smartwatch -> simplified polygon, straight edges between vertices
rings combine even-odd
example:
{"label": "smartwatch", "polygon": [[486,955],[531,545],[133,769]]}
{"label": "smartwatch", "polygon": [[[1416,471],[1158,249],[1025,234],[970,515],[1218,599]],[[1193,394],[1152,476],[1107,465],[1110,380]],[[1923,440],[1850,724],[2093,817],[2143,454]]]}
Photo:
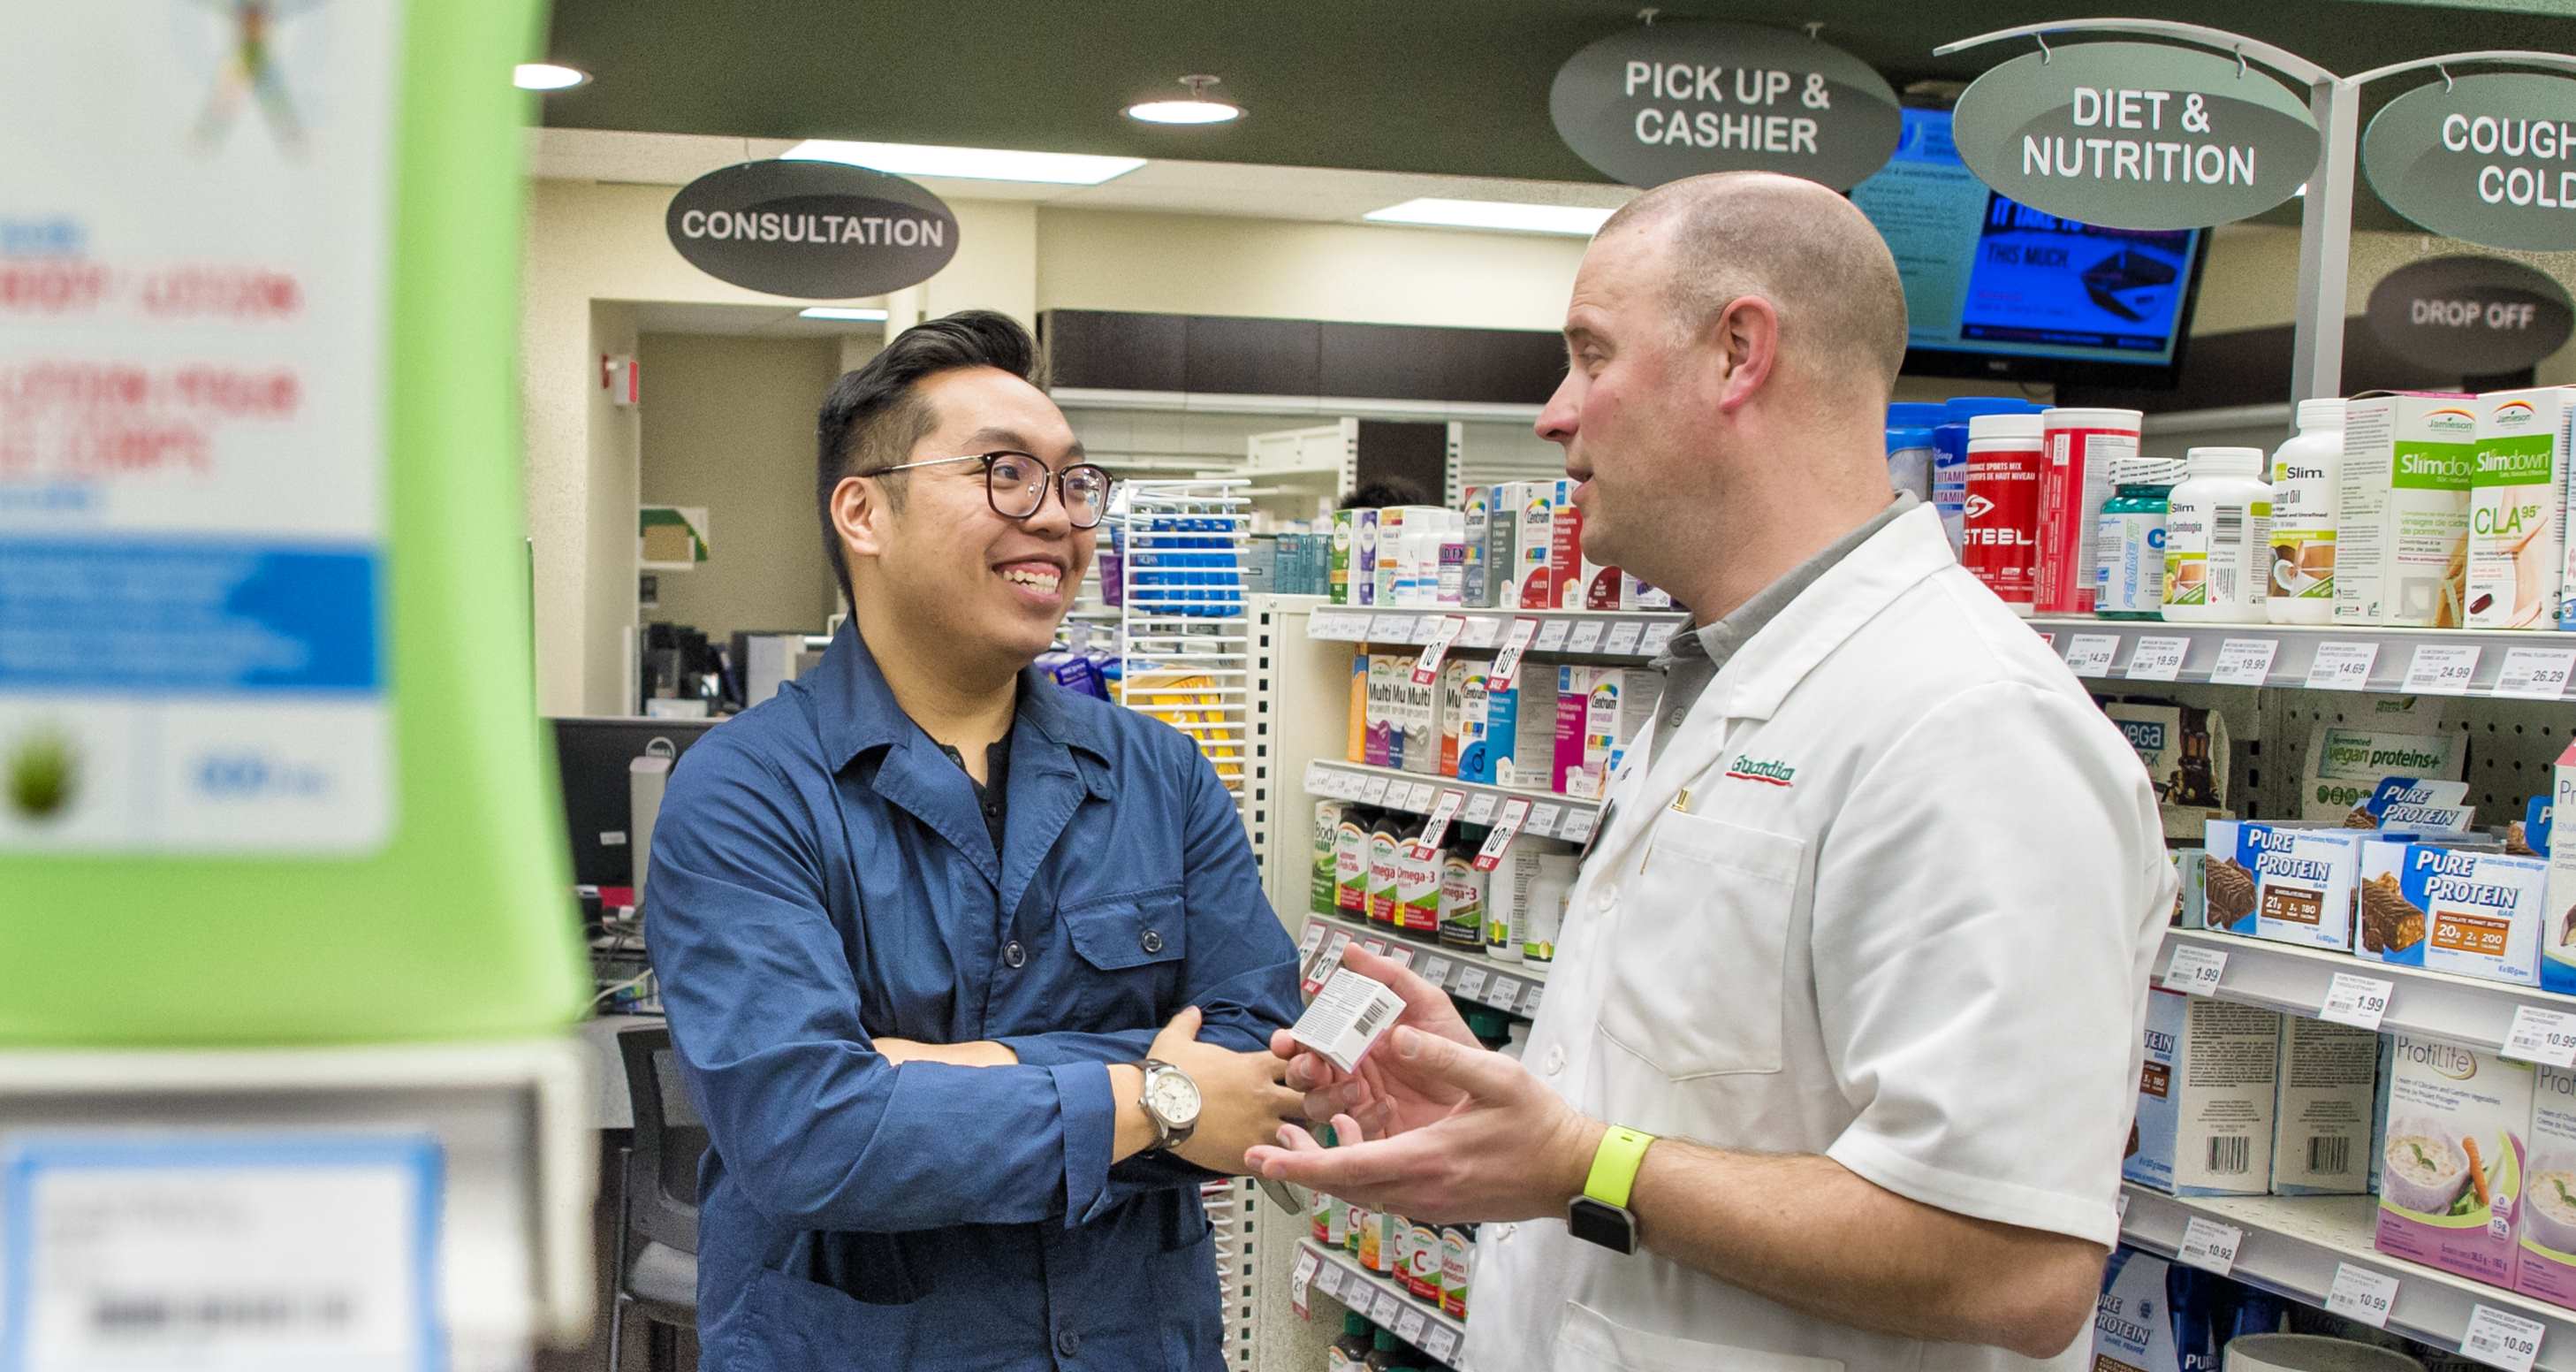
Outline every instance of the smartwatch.
{"label": "smartwatch", "polygon": [[1569,1204],[1568,1223],[1572,1236],[1623,1254],[1633,1254],[1638,1248],[1636,1221],[1628,1206],[1637,1172],[1655,1136],[1622,1126],[1610,1125],[1597,1149],[1583,1193]]}
{"label": "smartwatch", "polygon": [[1156,1150],[1170,1150],[1186,1142],[1194,1132],[1203,1104],[1201,1092],[1194,1080],[1179,1068],[1158,1060],[1148,1059],[1139,1064],[1143,1073],[1143,1085],[1139,1104],[1156,1129]]}

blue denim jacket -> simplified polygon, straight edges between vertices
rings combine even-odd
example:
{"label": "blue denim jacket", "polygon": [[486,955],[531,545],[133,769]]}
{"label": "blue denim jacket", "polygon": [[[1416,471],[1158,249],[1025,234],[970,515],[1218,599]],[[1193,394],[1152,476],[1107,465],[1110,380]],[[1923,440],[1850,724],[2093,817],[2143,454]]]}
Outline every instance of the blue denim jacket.
{"label": "blue denim jacket", "polygon": [[[1297,1011],[1296,950],[1260,890],[1257,868],[1230,798],[1191,740],[1162,723],[1023,675],[1010,747],[1006,835],[998,859],[967,775],[900,710],[860,636],[844,626],[817,672],[705,736],[676,767],[654,834],[645,925],[684,1079],[713,1143],[701,1170],[699,1337],[709,1372],[824,1369],[1221,1369],[1218,1283],[1197,1168],[1152,1153],[1111,1166],[1114,1108],[1105,1064],[1140,1059],[1158,1027],[1187,1004],[1204,1008],[1208,1040],[1256,1050]],[[874,1034],[932,1042],[1003,1041],[1019,1055],[1019,1067],[894,1066],[871,1048]]]}

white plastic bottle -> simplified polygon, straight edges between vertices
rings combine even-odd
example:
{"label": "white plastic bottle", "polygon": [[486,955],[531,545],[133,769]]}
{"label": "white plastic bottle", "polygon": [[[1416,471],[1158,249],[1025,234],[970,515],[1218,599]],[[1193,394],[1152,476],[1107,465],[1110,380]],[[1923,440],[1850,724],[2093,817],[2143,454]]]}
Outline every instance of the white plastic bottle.
{"label": "white plastic bottle", "polygon": [[2264,623],[2273,491],[2260,477],[2266,454],[2256,448],[2204,447],[2191,449],[2187,456],[2188,478],[2172,491],[2167,522],[2163,617],[2170,622]]}
{"label": "white plastic bottle", "polygon": [[2269,556],[2266,615],[2273,624],[2325,625],[2334,621],[2334,570],[2345,401],[2335,398],[2302,400],[2297,408],[2298,433],[2274,453],[2270,483],[2274,492]]}

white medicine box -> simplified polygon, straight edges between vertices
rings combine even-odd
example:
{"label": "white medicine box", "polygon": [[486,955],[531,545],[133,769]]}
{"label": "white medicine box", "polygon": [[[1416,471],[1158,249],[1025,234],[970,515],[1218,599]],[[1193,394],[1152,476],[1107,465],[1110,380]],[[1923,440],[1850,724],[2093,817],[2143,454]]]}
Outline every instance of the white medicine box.
{"label": "white medicine box", "polygon": [[2122,1168],[2126,1180],[2176,1195],[2261,1195],[2271,1189],[2277,1078],[2282,1030],[2281,1017],[2272,1011],[2157,989],[2151,990],[2132,1144]]}

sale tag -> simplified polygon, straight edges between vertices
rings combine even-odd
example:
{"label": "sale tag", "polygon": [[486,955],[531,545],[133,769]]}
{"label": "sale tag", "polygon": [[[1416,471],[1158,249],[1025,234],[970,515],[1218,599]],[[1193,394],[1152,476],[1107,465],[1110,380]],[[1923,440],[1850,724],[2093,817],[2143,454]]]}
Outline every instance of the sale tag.
{"label": "sale tag", "polygon": [[1545,988],[1541,983],[1525,983],[1519,1002],[1521,1014],[1535,1019],[1540,1009]]}
{"label": "sale tag", "polygon": [[2228,955],[2222,951],[2191,944],[2175,946],[2162,983],[2163,989],[2203,996],[2213,996],[2219,987]]}
{"label": "sale tag", "polygon": [[1622,656],[1635,654],[1647,625],[1644,621],[1621,621],[1609,631],[1603,650],[1606,654]]}
{"label": "sale tag", "polygon": [[1502,813],[1473,861],[1473,866],[1478,870],[1490,872],[1496,868],[1531,811],[1531,802],[1524,798],[1514,797],[1503,804]]}
{"label": "sale tag", "polygon": [[1458,1351],[1458,1335],[1446,1326],[1435,1326],[1428,1332],[1421,1347],[1435,1362],[1448,1363]]}
{"label": "sale tag", "polygon": [[1428,1323],[1425,1311],[1420,1308],[1409,1308],[1399,1316],[1395,1331],[1400,1339],[1409,1344],[1419,1344],[1423,1337]]}
{"label": "sale tag", "polygon": [[2329,1312],[2378,1328],[2385,1328],[2400,1283],[2396,1276],[2340,1262],[2328,1295],[2327,1308]]}
{"label": "sale tag", "polygon": [[1498,976],[1491,980],[1491,988],[1483,1002],[1494,1008],[1508,1012],[1516,1009],[1522,983]]}
{"label": "sale tag", "polygon": [[2229,638],[2223,641],[2211,674],[2211,683],[2215,685],[2260,686],[2267,680],[2279,646],[2278,640]]}
{"label": "sale tag", "polygon": [[2563,1012],[2525,1005],[2517,1008],[2503,1046],[2503,1055],[2528,1062],[2563,1068],[2576,1067],[2576,1017]]}
{"label": "sale tag", "polygon": [[1437,618],[1434,630],[1424,645],[1412,672],[1412,680],[1416,686],[1431,686],[1437,679],[1443,659],[1466,625],[1466,620],[1462,616],[1448,615]]}
{"label": "sale tag", "polygon": [[2379,646],[2371,642],[2334,641],[2320,644],[2315,651],[2305,683],[2307,689],[2346,690],[2365,690]]}
{"label": "sale tag", "polygon": [[1527,824],[1528,832],[1538,836],[1552,836],[1556,834],[1564,809],[1562,805],[1554,803],[1543,803],[1536,806]]}
{"label": "sale tag", "polygon": [[1470,965],[1463,968],[1453,988],[1454,993],[1463,999],[1480,1000],[1488,979],[1488,974],[1484,968]]}
{"label": "sale tag", "polygon": [[1655,623],[1645,631],[1640,644],[1640,652],[1650,657],[1663,655],[1671,639],[1681,626],[1676,623]]}
{"label": "sale tag", "polygon": [[1539,621],[1526,617],[1515,619],[1488,675],[1489,691],[1507,691],[1516,682],[1521,661],[1539,631]]}
{"label": "sale tag", "polygon": [[1460,818],[1463,823],[1473,826],[1484,826],[1490,823],[1501,800],[1497,793],[1485,792],[1476,795],[1467,802]]}
{"label": "sale tag", "polygon": [[2043,631],[2039,634],[2045,646],[2054,649],[2056,641],[2056,633]]}
{"label": "sale tag", "polygon": [[1420,972],[1422,977],[1433,985],[1445,989],[1454,966],[1448,959],[1441,957],[1432,957],[1426,961]]}
{"label": "sale tag", "polygon": [[2493,693],[2498,697],[2554,700],[2563,696],[2572,673],[2576,673],[2576,650],[2558,650],[2515,646],[2507,651]]}
{"label": "sale tag", "polygon": [[1361,795],[1362,800],[1371,805],[1379,805],[1385,802],[1391,781],[1386,776],[1370,776],[1364,784]]}
{"label": "sale tag", "polygon": [[2545,1327],[2537,1321],[2511,1314],[2481,1303],[2474,1307],[2460,1350],[2464,1355],[2511,1372],[2529,1372],[2535,1361]]}
{"label": "sale tag", "polygon": [[2336,973],[2319,1012],[2322,1019],[2374,1031],[2378,1030],[2393,991],[2393,983],[2352,973]]}
{"label": "sale tag", "polygon": [[2242,1237],[2241,1229],[2200,1216],[2192,1216],[2187,1224],[2178,1258],[2184,1262],[2224,1276],[2231,1272]]}
{"label": "sale tag", "polygon": [[1594,652],[1600,647],[1607,625],[1605,621],[1595,620],[1586,620],[1575,625],[1568,638],[1567,651],[1578,654],[1586,654]]}
{"label": "sale tag", "polygon": [[2068,666],[2078,677],[2100,677],[2109,675],[2119,643],[2118,635],[2079,634],[2072,637],[2065,658]]}
{"label": "sale tag", "polygon": [[1562,652],[1572,626],[1571,621],[1560,619],[1551,619],[1541,625],[1533,647],[1540,652]]}
{"label": "sale tag", "polygon": [[1500,642],[1508,627],[1509,620],[1493,616],[1478,616],[1470,619],[1459,639],[1458,646],[1470,648],[1490,648]]}
{"label": "sale tag", "polygon": [[2128,678],[2136,680],[2177,681],[2190,647],[2190,639],[2178,636],[2142,636],[2135,643],[2125,674]]}
{"label": "sale tag", "polygon": [[1318,1269],[1320,1261],[1315,1251],[1302,1248],[1292,1272],[1291,1294],[1292,1308],[1300,1318],[1309,1318],[1308,1288]]}
{"label": "sale tag", "polygon": [[2426,644],[2416,648],[2402,689],[2408,693],[2450,695],[2466,695],[2471,689],[2482,650],[2476,646]]}
{"label": "sale tag", "polygon": [[1456,789],[1438,792],[1436,804],[1432,806],[1420,837],[1411,844],[1412,855],[1418,860],[1435,855],[1446,836],[1447,829],[1464,805],[1464,794]]}
{"label": "sale tag", "polygon": [[1598,816],[1596,811],[1589,809],[1574,809],[1565,815],[1557,828],[1557,836],[1564,841],[1580,844],[1588,840],[1593,832]]}
{"label": "sale tag", "polygon": [[1415,633],[1415,617],[1410,615],[1380,613],[1372,618],[1368,636],[1370,641],[1380,643],[1396,643],[1411,642]]}

